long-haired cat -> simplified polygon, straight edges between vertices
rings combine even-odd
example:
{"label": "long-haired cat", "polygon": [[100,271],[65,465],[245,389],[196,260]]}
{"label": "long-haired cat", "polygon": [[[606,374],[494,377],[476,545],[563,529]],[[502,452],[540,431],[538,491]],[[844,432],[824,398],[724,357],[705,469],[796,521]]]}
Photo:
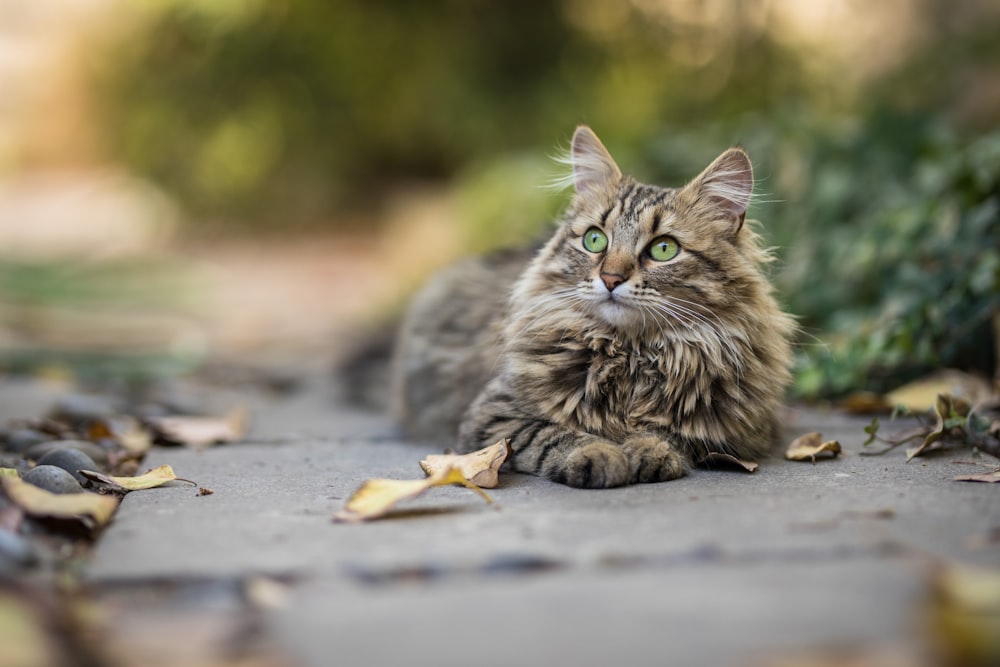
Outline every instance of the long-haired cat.
{"label": "long-haired cat", "polygon": [[512,468],[574,486],[598,488],[674,479],[714,451],[750,460],[767,452],[777,436],[780,402],[789,379],[791,319],[780,310],[760,266],[771,259],[743,220],[754,187],[751,163],[741,148],[728,149],[690,183],[678,189],[642,184],[623,174],[591,128],[580,126],[574,134],[570,156],[575,194],[553,237],[533,256],[515,251],[467,261],[439,274],[414,300],[404,322],[394,364],[395,409],[410,436],[471,451],[510,437]]}

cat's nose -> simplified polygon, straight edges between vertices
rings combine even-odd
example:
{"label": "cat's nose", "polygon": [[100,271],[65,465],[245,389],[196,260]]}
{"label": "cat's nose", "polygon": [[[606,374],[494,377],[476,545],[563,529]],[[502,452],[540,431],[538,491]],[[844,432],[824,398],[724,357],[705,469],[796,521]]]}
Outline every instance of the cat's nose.
{"label": "cat's nose", "polygon": [[620,274],[614,273],[607,273],[601,272],[600,277],[605,285],[609,292],[613,291],[616,287],[625,282],[626,278]]}

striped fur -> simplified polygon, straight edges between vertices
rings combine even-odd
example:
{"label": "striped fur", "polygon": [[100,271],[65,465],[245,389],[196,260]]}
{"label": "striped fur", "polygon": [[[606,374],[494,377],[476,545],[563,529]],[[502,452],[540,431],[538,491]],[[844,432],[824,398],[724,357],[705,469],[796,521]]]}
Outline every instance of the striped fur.
{"label": "striped fur", "polygon": [[[792,322],[779,308],[759,267],[770,260],[754,231],[743,223],[753,184],[750,162],[740,149],[729,149],[689,184],[677,190],[642,184],[622,174],[592,130],[581,126],[574,137],[572,155],[577,193],[552,238],[529,260],[515,254],[472,260],[438,276],[414,302],[403,327],[396,359],[396,409],[410,435],[425,440],[457,439],[457,448],[468,452],[507,437],[513,445],[512,468],[578,487],[609,487],[674,479],[711,451],[752,459],[766,453],[777,436],[777,415],[789,374]],[[651,241],[666,235],[677,241],[681,251],[670,261],[657,262],[648,254]],[[596,253],[586,250],[582,237],[595,227],[608,237],[607,249]]]}

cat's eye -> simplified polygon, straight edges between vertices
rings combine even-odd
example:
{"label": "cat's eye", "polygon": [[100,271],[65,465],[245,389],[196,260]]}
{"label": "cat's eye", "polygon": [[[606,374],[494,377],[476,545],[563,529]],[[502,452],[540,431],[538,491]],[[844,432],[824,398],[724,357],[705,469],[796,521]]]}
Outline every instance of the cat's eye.
{"label": "cat's eye", "polygon": [[604,251],[608,245],[608,239],[605,233],[595,227],[591,227],[583,236],[583,245],[585,249],[593,253],[599,253]]}
{"label": "cat's eye", "polygon": [[661,236],[654,240],[650,245],[647,252],[650,257],[656,261],[663,262],[671,260],[677,256],[680,251],[680,247],[676,240],[668,236]]}

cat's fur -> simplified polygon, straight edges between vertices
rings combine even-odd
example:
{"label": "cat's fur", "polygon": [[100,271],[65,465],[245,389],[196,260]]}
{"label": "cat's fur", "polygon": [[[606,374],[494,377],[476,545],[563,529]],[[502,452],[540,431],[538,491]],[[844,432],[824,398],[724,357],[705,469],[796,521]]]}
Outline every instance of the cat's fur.
{"label": "cat's fur", "polygon": [[[674,479],[713,451],[753,460],[768,451],[777,435],[780,401],[789,379],[791,319],[779,310],[760,266],[771,259],[743,220],[754,182],[747,154],[736,147],[725,152],[689,184],[677,190],[641,184],[623,175],[594,132],[582,125],[574,135],[570,159],[576,193],[553,237],[534,256],[505,254],[467,261],[441,273],[415,299],[403,325],[396,352],[394,378],[396,411],[411,437],[471,451],[510,437],[512,468],[580,487],[609,487]],[[670,261],[655,261],[649,253],[650,242],[666,234],[676,240],[681,251]],[[590,252],[581,239],[591,228],[602,230],[609,242],[602,252]]]}

